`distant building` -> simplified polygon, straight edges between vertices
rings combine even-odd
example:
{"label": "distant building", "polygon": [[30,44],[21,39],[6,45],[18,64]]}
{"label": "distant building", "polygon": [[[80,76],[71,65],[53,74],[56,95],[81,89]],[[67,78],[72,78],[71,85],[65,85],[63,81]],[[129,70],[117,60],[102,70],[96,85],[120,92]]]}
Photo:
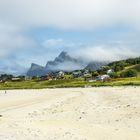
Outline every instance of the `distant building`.
{"label": "distant building", "polygon": [[17,82],[23,80],[21,78],[15,77],[11,79],[13,82]]}
{"label": "distant building", "polygon": [[43,81],[47,80],[50,81],[54,79],[52,76],[48,75],[40,77],[40,80]]}
{"label": "distant building", "polygon": [[89,70],[85,69],[86,70],[82,73],[85,75],[85,74],[89,74]]}
{"label": "distant building", "polygon": [[59,71],[58,74],[59,77],[62,77],[66,74],[62,71]]}
{"label": "distant building", "polygon": [[111,79],[112,78],[108,75],[99,75],[101,76],[97,76],[96,79],[98,81],[107,81]]}
{"label": "distant building", "polygon": [[33,77],[27,76],[25,76],[25,80],[31,80],[32,78]]}
{"label": "distant building", "polygon": [[109,74],[115,71],[113,69],[109,69],[107,72],[107,74]]}
{"label": "distant building", "polygon": [[78,78],[78,77],[82,76],[82,72],[80,71],[74,71],[72,74],[74,78]]}
{"label": "distant building", "polygon": [[5,83],[7,81],[1,80],[0,79],[0,83]]}

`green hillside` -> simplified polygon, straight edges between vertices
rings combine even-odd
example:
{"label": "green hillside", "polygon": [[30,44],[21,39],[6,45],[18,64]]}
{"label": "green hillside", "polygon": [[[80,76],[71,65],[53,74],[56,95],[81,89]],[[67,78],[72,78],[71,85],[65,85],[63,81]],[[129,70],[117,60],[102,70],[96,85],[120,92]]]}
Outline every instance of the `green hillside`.
{"label": "green hillside", "polygon": [[65,75],[63,79],[60,79],[49,81],[48,80],[44,81],[37,80],[35,79],[18,81],[16,82],[8,81],[4,83],[0,83],[0,89],[31,89],[50,88],[55,88],[74,87],[88,87],[111,86],[140,86],[140,57],[138,58],[136,58],[124,60],[113,62],[107,65],[96,71],[91,71],[89,75],[92,76],[89,78],[93,78],[99,75],[107,74],[107,71],[111,69],[112,69],[112,72],[110,73],[109,74],[111,78],[111,80],[107,81],[97,81],[91,82],[87,80],[85,80],[85,77],[73,78],[73,77],[70,73]]}
{"label": "green hillside", "polygon": [[140,76],[140,64],[138,64],[133,66],[129,69],[133,69],[137,71],[139,76]]}
{"label": "green hillside", "polygon": [[[116,73],[117,77],[117,78],[132,77],[140,76],[140,57],[136,58],[133,58],[125,60],[118,61],[114,62],[111,63],[106,66],[104,66],[108,69],[112,69],[114,72],[114,76]],[[103,72],[105,68],[102,68],[101,71]]]}

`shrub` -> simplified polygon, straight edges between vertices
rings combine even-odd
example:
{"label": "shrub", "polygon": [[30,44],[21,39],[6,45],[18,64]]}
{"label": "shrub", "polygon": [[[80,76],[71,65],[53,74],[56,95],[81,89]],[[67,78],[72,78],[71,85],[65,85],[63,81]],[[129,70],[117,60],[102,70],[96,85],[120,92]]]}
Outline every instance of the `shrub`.
{"label": "shrub", "polygon": [[121,73],[121,77],[136,77],[137,75],[137,74],[136,70],[130,69],[131,70],[127,70]]}
{"label": "shrub", "polygon": [[109,76],[112,78],[119,78],[119,74],[115,73],[117,72],[111,72],[113,73],[109,73]]}
{"label": "shrub", "polygon": [[96,71],[95,71],[93,72],[92,73],[92,77],[95,77],[99,75],[100,74]]}

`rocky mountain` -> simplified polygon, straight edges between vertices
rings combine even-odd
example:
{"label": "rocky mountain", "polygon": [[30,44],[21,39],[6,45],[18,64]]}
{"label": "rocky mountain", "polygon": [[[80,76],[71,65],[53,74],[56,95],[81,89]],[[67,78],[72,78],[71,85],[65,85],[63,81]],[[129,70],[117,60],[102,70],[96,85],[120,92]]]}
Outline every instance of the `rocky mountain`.
{"label": "rocky mountain", "polygon": [[82,63],[83,62],[79,60],[71,57],[72,56],[68,55],[68,53],[63,51],[63,52],[60,53],[58,57],[57,57],[52,61],[48,61],[45,67],[41,66],[37,64],[32,63],[30,68],[27,73],[27,76],[41,76],[51,72],[60,71],[60,70],[65,71],[71,71],[79,69],[82,69],[86,66]]}
{"label": "rocky mountain", "polygon": [[27,73],[27,76],[41,76],[46,74],[46,72],[45,67],[39,65],[34,63],[32,63],[30,68]]}
{"label": "rocky mountain", "polygon": [[54,59],[56,60],[52,61],[49,61],[46,65],[46,67],[45,67],[47,71],[57,71],[61,70],[66,71],[71,71],[84,68],[84,65],[80,60],[73,58],[69,55],[67,54],[69,53],[62,51],[64,52],[61,52],[59,56]]}
{"label": "rocky mountain", "polygon": [[64,51],[60,53],[58,57],[57,57],[52,61],[48,61],[45,67],[32,63],[30,68],[27,73],[28,76],[41,76],[47,74],[51,72],[60,71],[69,71],[80,70],[85,68],[89,69],[94,70],[98,69],[106,63],[98,62],[92,62],[88,64],[83,62],[82,60],[78,59],[76,59],[72,57],[66,52],[65,53]]}

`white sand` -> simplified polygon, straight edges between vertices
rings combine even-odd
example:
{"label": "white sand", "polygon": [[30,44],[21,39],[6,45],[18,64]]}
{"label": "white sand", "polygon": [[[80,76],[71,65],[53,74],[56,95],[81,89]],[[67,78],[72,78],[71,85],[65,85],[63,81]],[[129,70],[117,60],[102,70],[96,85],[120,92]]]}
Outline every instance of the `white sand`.
{"label": "white sand", "polygon": [[99,88],[95,88],[55,89],[29,90],[9,90],[5,95],[4,91],[0,91],[0,115],[3,115],[0,118],[0,140],[140,140],[140,87],[103,87]]}

